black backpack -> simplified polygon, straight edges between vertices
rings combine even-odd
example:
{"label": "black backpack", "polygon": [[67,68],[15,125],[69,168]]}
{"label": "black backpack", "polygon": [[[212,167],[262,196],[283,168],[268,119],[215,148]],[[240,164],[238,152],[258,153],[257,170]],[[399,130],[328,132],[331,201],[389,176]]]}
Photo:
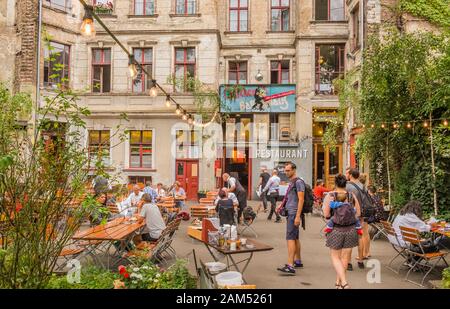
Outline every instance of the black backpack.
{"label": "black backpack", "polygon": [[[295,181],[301,180],[304,184],[305,188],[304,197],[304,202],[302,212],[302,214],[308,213],[312,213],[313,206],[314,202],[314,198],[313,191],[310,185],[309,185],[301,178],[297,178]],[[294,185],[292,189],[294,189],[297,193],[297,190],[295,184]]]}
{"label": "black backpack", "polygon": [[[346,193],[346,199],[340,207],[333,209],[333,221],[336,225],[343,226],[350,226],[355,224],[357,220],[354,209],[352,195],[348,193]],[[331,195],[332,201],[337,201],[337,192],[333,192]]]}
{"label": "black backpack", "polygon": [[355,183],[351,182],[348,182],[352,185],[357,189],[361,198],[361,206],[360,204],[361,212],[361,217],[374,221],[374,217],[376,212],[376,207],[374,204],[372,199],[368,193],[367,190],[359,188]]}

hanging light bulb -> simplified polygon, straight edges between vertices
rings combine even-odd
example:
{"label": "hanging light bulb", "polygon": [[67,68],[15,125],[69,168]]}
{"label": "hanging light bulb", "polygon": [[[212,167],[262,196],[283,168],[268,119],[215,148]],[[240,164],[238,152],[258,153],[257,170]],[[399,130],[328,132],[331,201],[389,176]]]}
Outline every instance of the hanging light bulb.
{"label": "hanging light bulb", "polygon": [[407,129],[408,127],[410,129],[412,126],[409,122],[407,125]]}
{"label": "hanging light bulb", "polygon": [[383,128],[385,128],[385,124],[383,123],[381,126],[381,128],[385,129]]}
{"label": "hanging light bulb", "polygon": [[175,111],[176,114],[179,115],[181,114],[181,109],[179,105],[177,103],[177,107]]}
{"label": "hanging light bulb", "polygon": [[188,120],[188,124],[191,125],[192,125],[194,121],[193,120],[191,115],[189,115]]}
{"label": "hanging light bulb", "polygon": [[135,56],[131,55],[129,56],[129,60],[128,67],[130,76],[133,80],[137,77],[138,73],[134,57]]}
{"label": "hanging light bulb", "polygon": [[185,113],[183,113],[182,118],[185,122],[188,118],[187,114]]}
{"label": "hanging light bulb", "polygon": [[372,123],[371,128],[374,128],[376,126],[373,124]]}
{"label": "hanging light bulb", "polygon": [[95,35],[95,31],[93,15],[93,6],[89,5],[87,5],[83,8],[85,8],[85,15],[84,15],[82,24],[80,30],[81,34],[86,37],[94,37]]}
{"label": "hanging light bulb", "polygon": [[427,128],[428,126],[428,122],[425,121],[423,124],[424,128]]}
{"label": "hanging light bulb", "polygon": [[446,119],[443,121],[443,125],[447,127],[448,125],[448,121]]}
{"label": "hanging light bulb", "polygon": [[366,127],[364,123],[362,126],[364,129]]}
{"label": "hanging light bulb", "polygon": [[158,91],[156,83],[156,80],[152,80],[152,86],[149,92],[149,95],[152,97],[156,97],[158,95]]}
{"label": "hanging light bulb", "polygon": [[169,94],[166,98],[166,102],[165,103],[166,107],[170,108],[171,106],[171,102]]}

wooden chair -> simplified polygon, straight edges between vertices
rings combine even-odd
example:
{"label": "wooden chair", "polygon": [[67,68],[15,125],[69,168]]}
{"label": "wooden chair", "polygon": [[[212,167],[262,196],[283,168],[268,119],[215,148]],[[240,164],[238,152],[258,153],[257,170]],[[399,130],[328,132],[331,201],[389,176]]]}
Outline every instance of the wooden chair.
{"label": "wooden chair", "polygon": [[215,199],[209,198],[200,198],[199,201],[200,204],[205,205],[214,205],[214,203]]}
{"label": "wooden chair", "polygon": [[[424,240],[420,238],[420,233],[417,229],[400,226],[400,230],[402,235],[403,240],[411,245],[405,249],[410,257],[417,257],[413,265],[408,272],[405,278],[405,280],[414,284],[418,285],[422,287],[425,279],[429,274],[442,259],[448,268],[449,265],[445,259],[446,253],[441,251],[429,253],[425,253],[422,243]],[[420,284],[414,281],[408,279],[410,274],[418,265],[429,269],[425,274],[422,279]]]}
{"label": "wooden chair", "polygon": [[192,218],[197,218],[201,219],[210,217],[215,215],[215,211],[214,209],[212,210],[208,209],[208,207],[203,205],[198,205],[196,206],[191,206],[190,209],[190,213]]}
{"label": "wooden chair", "polygon": [[206,198],[211,199],[215,199],[217,197],[218,193],[219,192],[214,191],[210,191],[206,193]]}
{"label": "wooden chair", "polygon": [[396,273],[397,274],[399,274],[400,270],[404,263],[400,263],[399,267],[396,269],[392,268],[392,263],[399,257],[403,257],[403,261],[407,261],[408,259],[408,255],[405,247],[401,245],[399,241],[396,233],[392,225],[389,221],[380,221],[383,227],[388,239],[390,243],[393,248],[397,253],[390,261],[387,266],[388,269]]}

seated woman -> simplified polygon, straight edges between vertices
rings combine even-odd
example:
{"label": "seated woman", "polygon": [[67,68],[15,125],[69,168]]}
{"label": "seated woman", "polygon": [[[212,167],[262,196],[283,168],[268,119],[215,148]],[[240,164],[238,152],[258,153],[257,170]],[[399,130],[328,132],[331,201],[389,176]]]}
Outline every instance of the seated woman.
{"label": "seated woman", "polygon": [[157,241],[166,227],[160,211],[156,205],[152,203],[152,198],[149,194],[145,193],[142,197],[142,202],[138,204],[139,212],[138,218],[141,220],[145,220],[146,226],[141,236],[143,241],[151,241],[149,242]]}
{"label": "seated woman", "polygon": [[175,206],[181,209],[182,210],[186,210],[185,207],[184,200],[186,199],[186,195],[185,191],[181,186],[180,182],[176,180],[171,191],[171,195],[175,198]]}
{"label": "seated woman", "polygon": [[[398,244],[403,247],[406,247],[408,244],[404,241],[401,233],[400,226],[412,228],[416,229],[420,232],[430,232],[432,227],[431,225],[426,223],[422,218],[422,207],[420,202],[414,200],[407,203],[400,211],[400,212],[396,217],[392,225],[398,239],[391,239],[394,237],[389,234],[389,241],[394,243],[398,240]],[[431,240],[424,240],[424,244],[423,248],[426,253],[434,252],[440,249],[448,249],[450,244],[449,240],[443,236],[436,238],[433,243]],[[416,249],[420,250],[419,248]]]}
{"label": "seated woman", "polygon": [[232,225],[234,224],[234,209],[233,200],[229,198],[227,193],[225,190],[221,189],[218,195],[220,199],[218,201],[216,207],[216,212],[217,212],[219,216],[220,224],[221,225],[227,224]]}

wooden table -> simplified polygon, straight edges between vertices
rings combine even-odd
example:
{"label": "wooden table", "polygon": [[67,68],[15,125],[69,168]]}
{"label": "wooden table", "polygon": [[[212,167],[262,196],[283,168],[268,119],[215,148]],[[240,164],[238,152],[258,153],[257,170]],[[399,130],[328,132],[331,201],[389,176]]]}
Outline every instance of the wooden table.
{"label": "wooden table", "polygon": [[[244,277],[244,273],[252,259],[255,252],[260,252],[269,251],[273,250],[273,247],[262,243],[252,239],[247,239],[247,244],[251,244],[255,247],[251,248],[247,248],[246,246],[241,245],[240,249],[234,250],[233,251],[226,247],[218,247],[220,246],[210,244],[201,240],[201,229],[199,233],[194,233],[193,229],[188,229],[188,235],[192,238],[201,241],[206,247],[211,256],[213,257],[214,261],[218,262],[218,260],[211,249],[214,249],[226,256],[227,260],[227,270],[232,266],[239,272],[242,274],[243,283],[247,283]],[[240,254],[249,254],[249,256],[239,261],[235,261],[234,256]],[[243,269],[241,270],[238,265],[245,262]]]}
{"label": "wooden table", "polygon": [[[72,238],[77,241],[87,241],[88,245],[87,246],[88,251],[92,254],[98,244],[98,240],[107,243],[105,251],[108,257],[108,266],[109,264],[109,260],[115,256],[109,254],[110,249],[113,244],[118,241],[122,244],[119,249],[116,246],[116,253],[120,256],[132,239],[145,225],[145,221],[139,222],[133,222],[128,218],[121,217],[123,218],[118,218],[111,221],[106,224],[93,227],[83,231],[77,232]],[[93,246],[88,244],[93,241]]]}
{"label": "wooden table", "polygon": [[450,230],[444,230],[444,228],[440,227],[438,228],[432,229],[431,231],[438,234],[445,236],[450,238]]}

